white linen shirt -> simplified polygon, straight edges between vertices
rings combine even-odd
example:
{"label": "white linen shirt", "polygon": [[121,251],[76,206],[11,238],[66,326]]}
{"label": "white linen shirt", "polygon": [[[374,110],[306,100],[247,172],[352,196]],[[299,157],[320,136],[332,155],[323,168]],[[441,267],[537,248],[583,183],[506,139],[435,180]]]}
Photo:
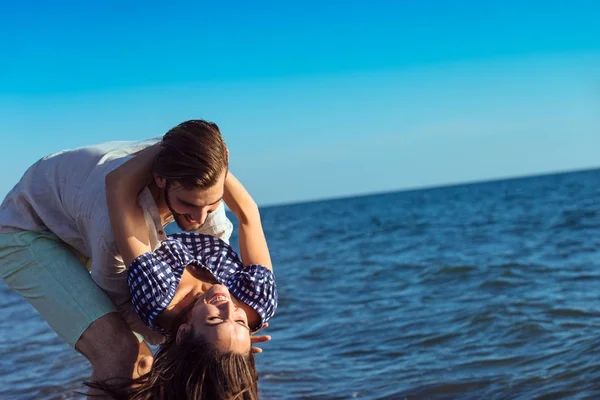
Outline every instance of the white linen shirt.
{"label": "white linen shirt", "polygon": [[[49,230],[74,249],[78,255],[91,259],[91,277],[109,296],[133,330],[141,335],[152,344],[161,343],[163,337],[145,326],[133,308],[126,278],[126,268],[118,251],[108,214],[105,190],[105,176],[129,159],[135,153],[157,142],[161,139],[156,138],[138,142],[113,142],[54,153],[41,159],[28,169],[22,178],[8,194],[0,207],[0,233],[27,231],[41,232]],[[163,228],[171,220],[162,224],[157,207],[149,190],[145,188],[138,197],[150,235],[150,243],[154,251],[167,237]],[[214,213],[209,214],[205,223],[197,232],[215,236],[228,243],[233,227],[226,215],[222,201]]]}

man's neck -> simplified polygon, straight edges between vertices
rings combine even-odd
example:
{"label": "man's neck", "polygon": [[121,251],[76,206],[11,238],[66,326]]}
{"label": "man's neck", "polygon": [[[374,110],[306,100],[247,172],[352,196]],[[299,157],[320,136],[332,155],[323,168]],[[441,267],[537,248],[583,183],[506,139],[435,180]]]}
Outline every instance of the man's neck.
{"label": "man's neck", "polygon": [[164,225],[167,220],[172,216],[172,214],[165,201],[164,195],[164,191],[153,181],[148,186],[158,210],[161,219],[161,223]]}

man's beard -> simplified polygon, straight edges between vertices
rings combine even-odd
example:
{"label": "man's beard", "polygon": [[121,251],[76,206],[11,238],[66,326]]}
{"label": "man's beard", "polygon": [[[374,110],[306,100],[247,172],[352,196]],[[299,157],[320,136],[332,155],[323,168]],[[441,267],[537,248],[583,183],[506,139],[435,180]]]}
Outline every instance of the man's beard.
{"label": "man's beard", "polygon": [[164,193],[164,199],[166,204],[168,208],[172,214],[174,221],[179,228],[183,231],[196,231],[202,226],[196,222],[194,223],[189,221],[188,214],[181,214],[176,212],[172,207],[169,198],[168,193],[170,185],[168,182],[165,186]]}

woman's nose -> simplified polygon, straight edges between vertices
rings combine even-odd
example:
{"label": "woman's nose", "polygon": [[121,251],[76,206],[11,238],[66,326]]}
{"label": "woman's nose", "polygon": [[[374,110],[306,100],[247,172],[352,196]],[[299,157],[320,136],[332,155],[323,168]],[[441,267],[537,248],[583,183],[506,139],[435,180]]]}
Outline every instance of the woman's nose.
{"label": "woman's nose", "polygon": [[233,315],[236,308],[232,301],[229,301],[225,303],[220,307],[223,314],[224,319],[228,319]]}

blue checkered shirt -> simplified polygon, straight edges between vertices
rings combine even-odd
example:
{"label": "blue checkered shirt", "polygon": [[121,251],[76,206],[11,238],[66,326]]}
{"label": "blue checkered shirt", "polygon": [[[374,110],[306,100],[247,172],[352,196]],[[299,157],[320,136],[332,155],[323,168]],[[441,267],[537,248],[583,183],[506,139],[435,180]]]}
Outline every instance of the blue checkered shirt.
{"label": "blue checkered shirt", "polygon": [[207,270],[214,276],[217,282],[226,286],[232,295],[255,310],[261,318],[260,324],[252,328],[254,332],[273,316],[278,302],[278,293],[273,272],[264,266],[255,264],[244,267],[235,251],[225,242],[210,235],[191,233],[180,233],[171,235],[153,252],[145,253],[134,260],[128,269],[127,278],[131,294],[131,299],[136,311],[147,326],[166,335],[165,330],[154,324],[155,318],[163,312],[172,300],[178,287],[184,270],[189,265]]}

